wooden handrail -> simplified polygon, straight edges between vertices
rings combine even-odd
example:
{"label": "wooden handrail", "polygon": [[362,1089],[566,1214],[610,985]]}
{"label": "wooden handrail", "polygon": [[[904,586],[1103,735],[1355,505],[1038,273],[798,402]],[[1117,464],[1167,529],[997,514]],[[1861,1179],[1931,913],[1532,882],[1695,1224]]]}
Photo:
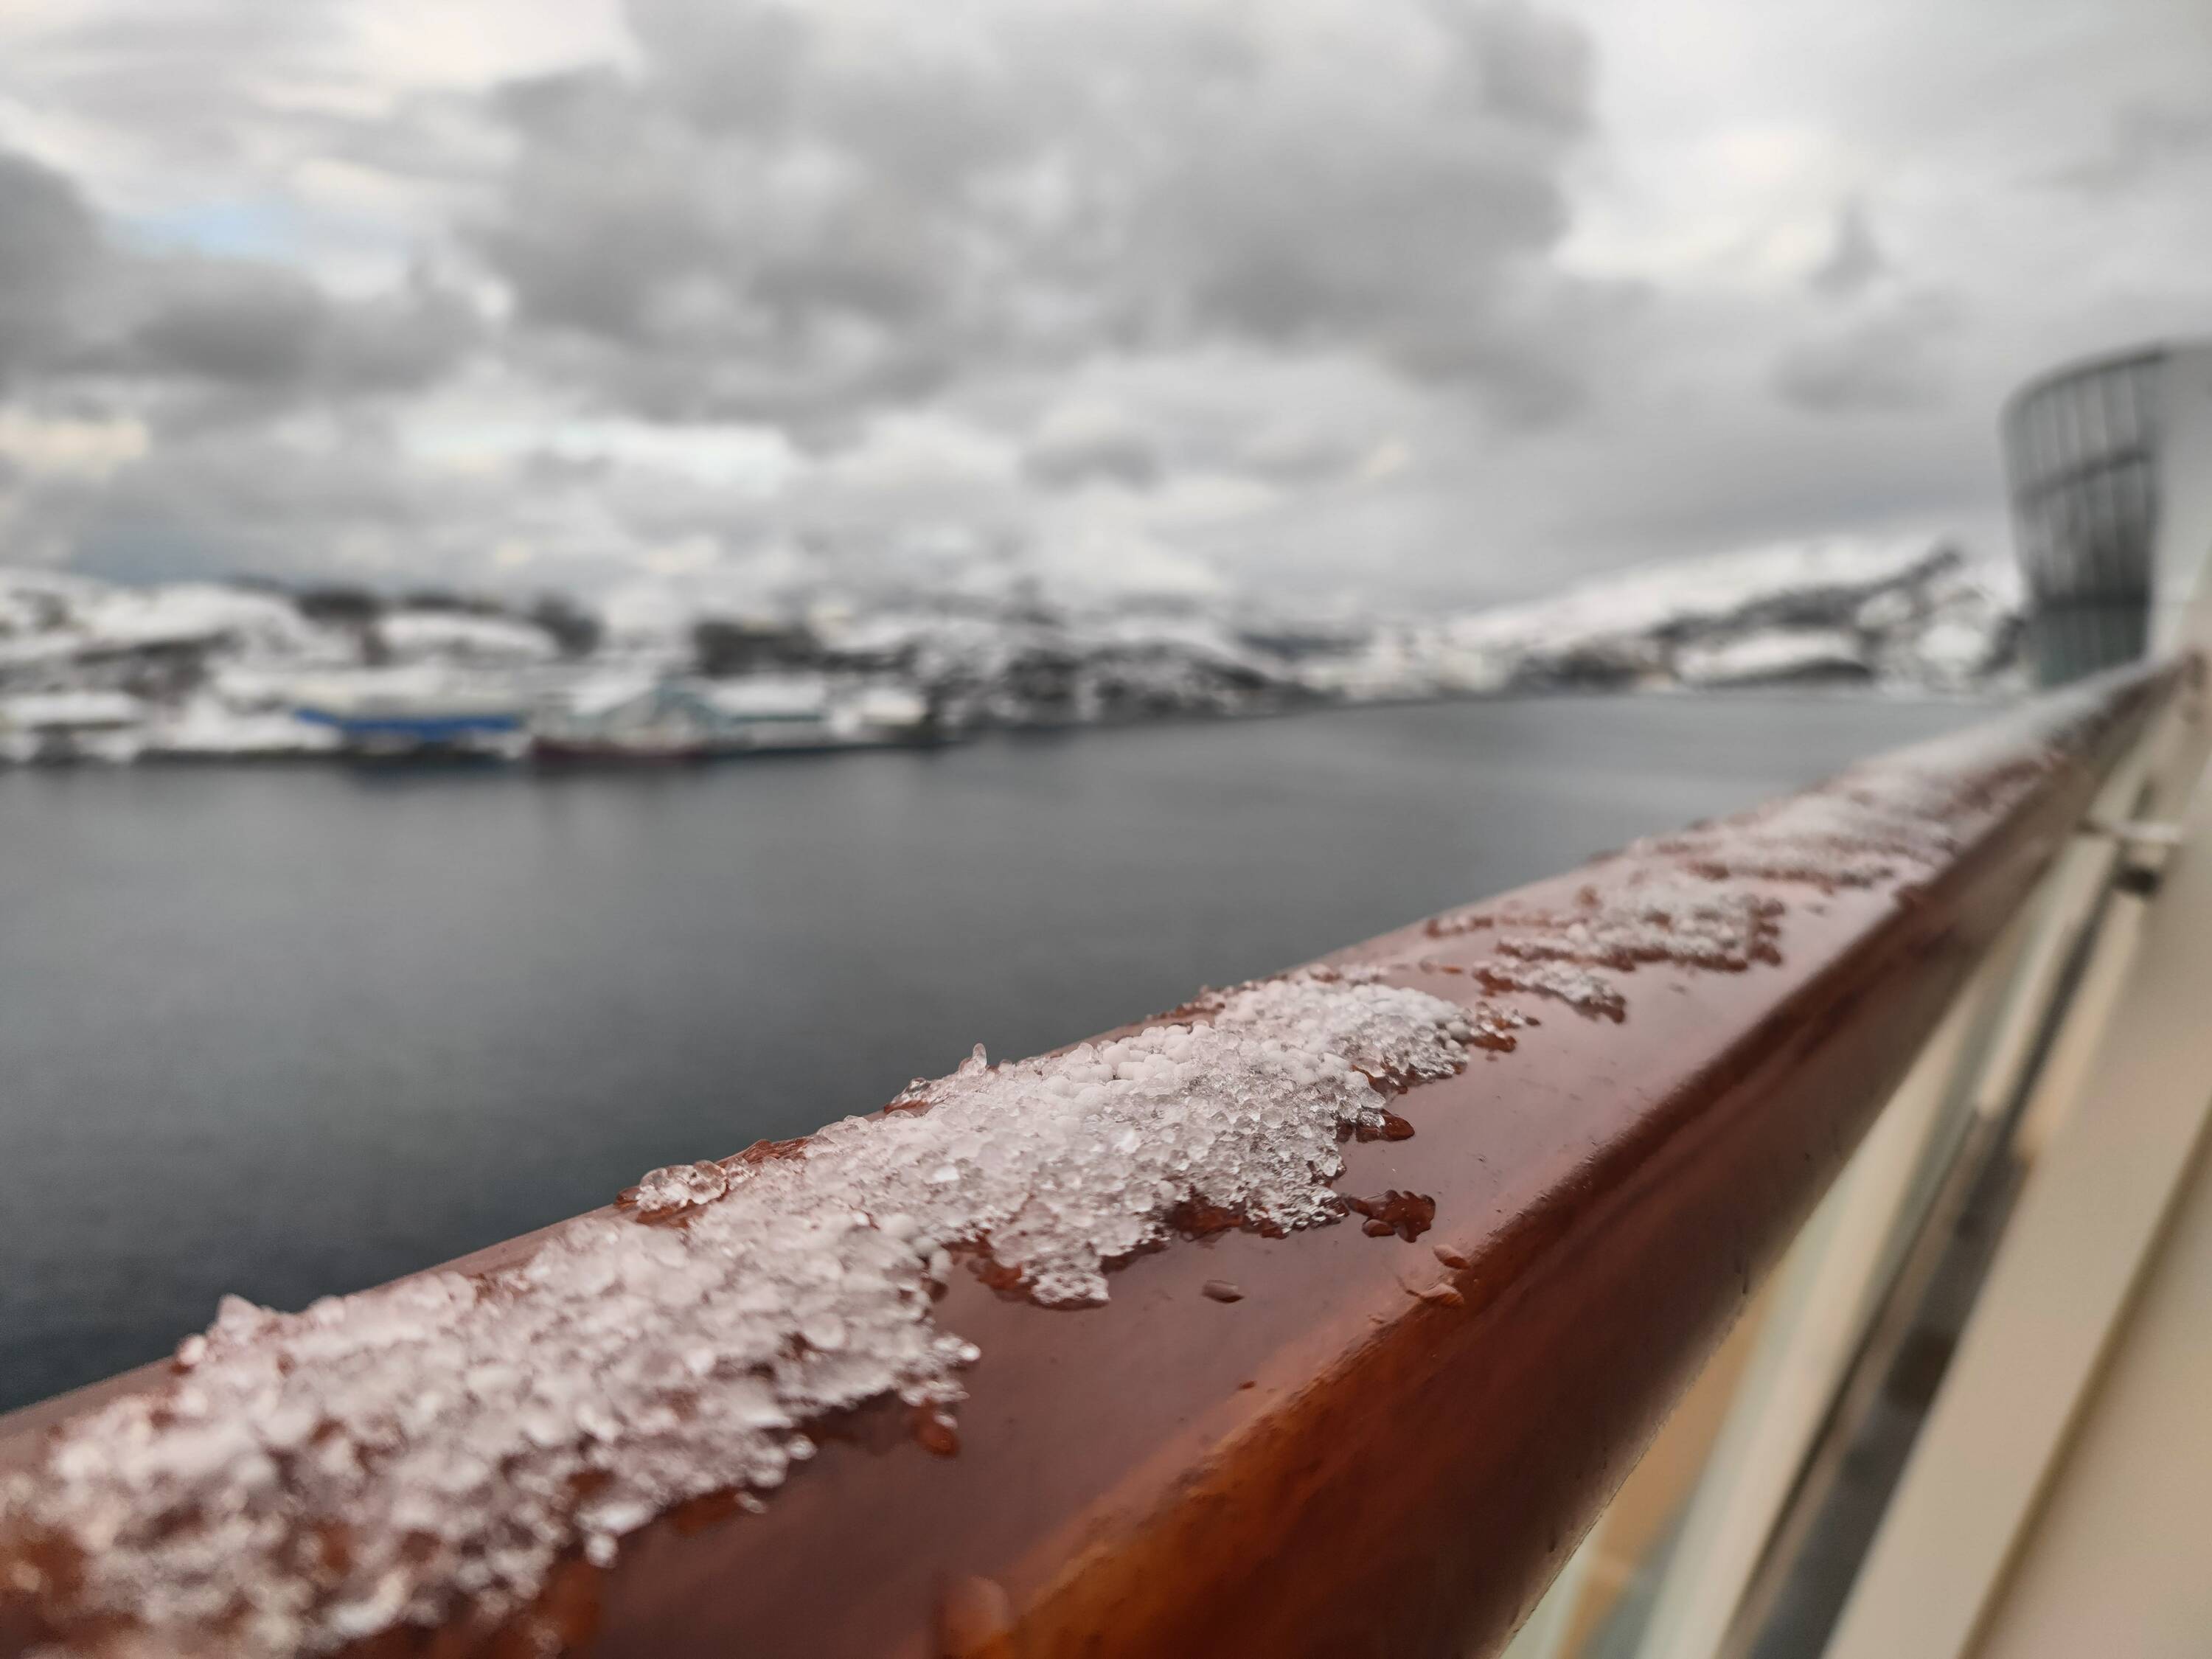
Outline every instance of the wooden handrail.
{"label": "wooden handrail", "polygon": [[[176,1539],[208,1522],[198,1511],[120,1515],[86,1462],[134,1401],[133,1433],[177,1433],[168,1402],[213,1374],[164,1364],[1,1419],[0,1650],[124,1655],[329,1649],[390,1654],[1462,1656],[1502,1647],[1845,1159],[1972,965],[2081,817],[2099,781],[2187,677],[2172,665],[2132,671],[2021,706],[1978,729],[1860,766],[1826,786],[1339,952],[1295,985],[1413,988],[1464,1010],[1452,1075],[1377,1079],[1392,1098],[1346,1123],[1339,1223],[1283,1228],[1177,1194],[1162,1237],[1111,1262],[1103,1304],[1040,1307],[1041,1269],[988,1237],[943,1239],[927,1323],[977,1350],[922,1404],[876,1397],[802,1425],[809,1459],[784,1479],[603,1524],[621,1543],[574,1519],[524,1606],[486,1608],[456,1555],[380,1620],[347,1576],[374,1544],[326,1512],[289,1457],[356,1433],[340,1406],[250,1480],[228,1468],[193,1475],[209,1507],[255,1513],[296,1621],[247,1626],[244,1610],[210,1606]],[[576,1237],[653,1225],[648,1197],[453,1265],[502,1305],[539,1292],[499,1277]],[[702,1168],[700,1213],[763,1170],[818,1156],[793,1143]],[[338,1399],[288,1354],[270,1398]],[[397,1447],[362,1434],[358,1458],[386,1484],[406,1481]],[[893,1103],[895,1116],[925,1118],[962,1085],[947,1079]],[[246,1321],[200,1366],[289,1337]],[[1232,996],[1163,1017],[1194,1028],[1243,1016]],[[462,1385],[425,1349],[424,1390]],[[569,1510],[587,1509],[595,1481],[578,1480]],[[686,1200],[655,1231],[680,1237]]]}

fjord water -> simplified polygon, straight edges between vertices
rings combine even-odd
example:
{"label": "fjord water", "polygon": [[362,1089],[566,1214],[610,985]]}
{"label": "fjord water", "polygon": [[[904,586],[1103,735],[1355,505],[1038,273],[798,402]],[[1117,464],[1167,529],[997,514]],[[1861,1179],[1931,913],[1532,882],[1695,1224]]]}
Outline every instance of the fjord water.
{"label": "fjord water", "polygon": [[164,1353],[229,1291],[283,1308],[374,1283],[604,1202],[649,1166],[717,1155],[879,1105],[914,1075],[949,1072],[980,1040],[993,1056],[1026,1054],[1175,1005],[1198,987],[1262,974],[1452,904],[1565,868],[1593,853],[1812,781],[1856,757],[1972,721],[1975,706],[1841,696],[1539,700],[1336,711],[1278,720],[990,738],[956,749],[798,758],[654,774],[541,775],[507,771],[185,769],[0,773],[0,1410]]}

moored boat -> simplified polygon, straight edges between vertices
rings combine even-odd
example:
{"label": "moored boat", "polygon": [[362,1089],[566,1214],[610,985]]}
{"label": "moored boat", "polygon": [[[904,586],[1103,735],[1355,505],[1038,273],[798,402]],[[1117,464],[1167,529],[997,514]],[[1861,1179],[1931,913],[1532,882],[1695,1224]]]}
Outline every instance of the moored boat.
{"label": "moored boat", "polygon": [[519,759],[528,744],[525,701],[510,687],[413,668],[364,671],[303,684],[295,690],[293,711],[297,719],[336,731],[343,753],[368,759],[419,758]]}

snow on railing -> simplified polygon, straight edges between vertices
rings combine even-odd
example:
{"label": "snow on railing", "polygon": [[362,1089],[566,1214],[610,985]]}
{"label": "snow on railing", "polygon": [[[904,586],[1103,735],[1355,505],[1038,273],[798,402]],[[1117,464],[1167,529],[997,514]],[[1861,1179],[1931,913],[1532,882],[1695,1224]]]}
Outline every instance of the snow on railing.
{"label": "snow on railing", "polygon": [[964,1065],[808,1138],[647,1174],[613,1206],[495,1255],[283,1316],[234,1299],[166,1365],[0,1422],[0,1651],[100,1655],[417,1651],[697,1653],[1474,1653],[1510,1632],[1850,1149],[1973,962],[2177,678],[2146,670],[2026,707],[1974,732],[1866,763],[1805,794],[1601,859],[1580,871],[1037,1060]]}

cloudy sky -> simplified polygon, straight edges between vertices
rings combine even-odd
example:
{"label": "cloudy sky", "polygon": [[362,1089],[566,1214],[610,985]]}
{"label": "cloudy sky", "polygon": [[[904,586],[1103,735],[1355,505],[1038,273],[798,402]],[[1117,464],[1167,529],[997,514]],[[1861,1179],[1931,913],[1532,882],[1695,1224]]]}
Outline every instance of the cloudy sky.
{"label": "cloudy sky", "polygon": [[1055,584],[1193,592],[1223,582],[1396,607],[1515,597],[1631,561],[1826,531],[1943,526],[2003,545],[1993,415],[2007,389],[2051,360],[2150,336],[2212,331],[2212,7],[2196,0],[0,0],[0,557],[136,578],[224,573],[597,592],[647,579],[744,595],[809,581],[1035,570]]}

